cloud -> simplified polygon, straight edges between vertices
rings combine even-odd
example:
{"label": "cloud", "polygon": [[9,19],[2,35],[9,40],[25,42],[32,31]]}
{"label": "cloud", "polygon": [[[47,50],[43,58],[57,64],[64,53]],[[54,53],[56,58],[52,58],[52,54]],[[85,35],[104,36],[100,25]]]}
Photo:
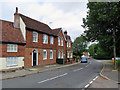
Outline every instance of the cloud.
{"label": "cloud", "polygon": [[74,39],[82,34],[84,30],[81,26],[83,24],[82,22],[82,18],[86,17],[86,10],[87,12],[86,6],[87,8],[86,2],[82,3],[84,2],[73,2],[75,3],[68,2],[62,3],[64,2],[39,2],[38,0],[34,0],[34,2],[27,2],[30,0],[25,0],[25,2],[20,0],[16,1],[18,2],[2,2],[2,17],[0,17],[0,18],[5,19],[9,21],[13,21],[14,16],[13,16],[15,11],[15,7],[17,6],[19,10],[19,12],[25,15],[38,20],[49,25],[52,28],[57,28],[61,27],[64,29],[62,30],[67,30],[69,35],[71,36],[73,42]]}

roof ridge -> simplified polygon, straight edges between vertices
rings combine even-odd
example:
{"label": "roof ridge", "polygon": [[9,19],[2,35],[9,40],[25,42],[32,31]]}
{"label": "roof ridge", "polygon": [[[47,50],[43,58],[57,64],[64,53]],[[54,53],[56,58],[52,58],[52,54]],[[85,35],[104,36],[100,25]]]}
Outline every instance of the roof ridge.
{"label": "roof ridge", "polygon": [[48,25],[44,23],[39,21],[39,20],[34,19],[28,16],[24,15],[20,13],[18,14],[21,15],[25,17],[35,21],[39,23],[41,23],[48,26],[51,30],[52,30]]}
{"label": "roof ridge", "polygon": [[9,22],[9,23],[13,23],[13,22],[5,20],[0,19],[0,21]]}

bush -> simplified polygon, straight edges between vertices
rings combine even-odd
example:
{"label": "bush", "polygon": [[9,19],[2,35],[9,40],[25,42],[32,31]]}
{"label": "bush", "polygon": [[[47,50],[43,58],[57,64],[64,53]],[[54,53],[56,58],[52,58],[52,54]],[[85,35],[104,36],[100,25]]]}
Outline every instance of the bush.
{"label": "bush", "polygon": [[65,59],[58,59],[57,57],[56,62],[56,63],[61,64],[63,64],[63,61],[65,64]]}
{"label": "bush", "polygon": [[76,55],[73,55],[73,58],[76,58]]}

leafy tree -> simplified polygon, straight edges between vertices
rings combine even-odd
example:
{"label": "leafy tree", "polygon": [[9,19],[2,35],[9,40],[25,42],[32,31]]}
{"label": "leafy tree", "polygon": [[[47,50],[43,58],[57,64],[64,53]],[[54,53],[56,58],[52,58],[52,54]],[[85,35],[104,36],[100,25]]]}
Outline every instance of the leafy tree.
{"label": "leafy tree", "polygon": [[[116,47],[117,52],[117,56],[120,56],[120,35],[119,37],[120,33],[120,2],[89,2],[87,5],[89,9],[88,14],[86,18],[83,18],[83,21],[84,25],[81,25],[86,29],[88,30],[85,31],[86,39],[89,41],[93,41],[91,42],[98,41],[99,41],[100,45],[100,46],[104,52],[108,54],[108,56],[113,57],[113,47],[117,46]],[[115,42],[113,42],[113,38],[115,38]]]}
{"label": "leafy tree", "polygon": [[73,49],[74,55],[79,56],[80,56],[84,53],[82,52],[85,52],[87,47],[87,42],[85,38],[83,37],[85,36],[79,36],[81,37],[77,37],[74,42],[73,45]]}

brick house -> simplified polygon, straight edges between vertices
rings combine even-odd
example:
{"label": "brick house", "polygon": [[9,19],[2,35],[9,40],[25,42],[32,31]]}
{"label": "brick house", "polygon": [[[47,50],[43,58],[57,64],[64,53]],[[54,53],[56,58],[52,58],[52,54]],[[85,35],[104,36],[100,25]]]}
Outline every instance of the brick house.
{"label": "brick house", "polygon": [[[2,49],[2,53],[0,55],[3,55],[1,56],[0,57],[0,63],[1,61],[3,65],[4,66],[0,68],[0,70],[14,68],[22,67],[29,68],[33,66],[38,66],[43,65],[52,64],[56,63],[56,58],[65,58],[66,62],[67,60],[67,51],[71,52],[72,54],[72,46],[71,41],[70,43],[71,47],[67,48],[67,40],[69,41],[71,40],[65,37],[69,36],[68,35],[66,36],[61,28],[54,29],[52,30],[48,25],[31,18],[22,14],[18,13],[18,8],[16,8],[16,11],[14,15],[14,22],[10,22],[1,20],[0,22],[2,22],[2,27],[1,26],[0,28],[2,28],[2,41],[1,41],[0,45]],[[11,47],[12,44],[17,50],[17,51],[12,52],[8,52],[9,46]],[[9,59],[9,57],[17,57],[16,61],[12,58]],[[7,63],[14,63],[9,66],[7,66]],[[14,64],[15,61],[18,64]],[[72,57],[71,58],[72,60]]]}
{"label": "brick house", "polygon": [[24,39],[23,40],[22,34],[19,28],[14,28],[14,24],[13,22],[3,21],[5,20],[0,20],[0,31],[2,35],[1,34],[0,47],[0,65],[1,63],[0,68],[0,70],[2,70],[16,68],[20,68],[24,67],[24,54],[25,46],[24,48],[25,44]]}
{"label": "brick house", "polygon": [[68,34],[67,36],[67,31],[64,31],[65,39],[66,37],[66,43],[67,41],[66,47],[67,59],[68,61],[72,62],[73,58],[72,60],[73,56],[73,54],[72,43],[71,38]]}

